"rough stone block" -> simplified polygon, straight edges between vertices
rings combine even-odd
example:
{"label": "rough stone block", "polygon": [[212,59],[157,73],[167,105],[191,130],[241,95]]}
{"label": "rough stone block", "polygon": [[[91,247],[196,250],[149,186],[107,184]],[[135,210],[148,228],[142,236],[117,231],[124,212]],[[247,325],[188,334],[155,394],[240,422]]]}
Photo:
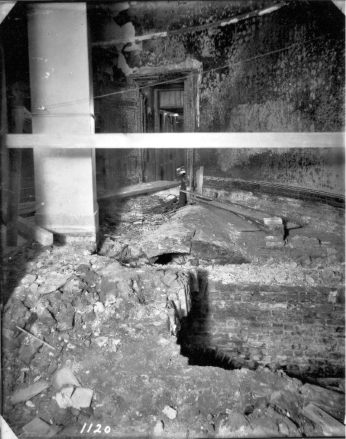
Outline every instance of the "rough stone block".
{"label": "rough stone block", "polygon": [[172,420],[176,418],[177,414],[177,411],[171,407],[167,405],[166,405],[162,411],[168,418]]}
{"label": "rough stone block", "polygon": [[22,280],[21,279],[21,283],[25,285],[29,285],[33,283],[36,280],[37,276],[35,275],[29,274],[25,276],[24,276]]}
{"label": "rough stone block", "polygon": [[55,436],[59,429],[58,427],[50,425],[41,419],[37,417],[25,425],[23,427],[24,432],[28,435],[32,437],[32,436],[37,437],[44,437],[46,438]]}
{"label": "rough stone block", "polygon": [[72,404],[71,397],[73,393],[74,389],[74,387],[70,386],[62,389],[61,390],[61,391],[56,394],[55,399],[57,403],[61,409],[67,409],[68,407],[72,407]]}
{"label": "rough stone block", "polygon": [[41,295],[48,294],[60,288],[64,285],[65,285],[68,280],[68,279],[72,276],[68,274],[51,272],[49,276],[49,279],[46,279],[45,283],[41,285],[38,289],[38,294]]}
{"label": "rough stone block", "polygon": [[25,363],[29,365],[32,359],[38,350],[43,344],[41,341],[34,339],[30,337],[28,340],[28,344],[23,344],[20,349],[19,355],[19,359]]}
{"label": "rough stone block", "polygon": [[93,394],[93,390],[87,388],[77,387],[74,392],[71,398],[72,406],[77,409],[85,408],[90,407],[91,402]]}
{"label": "rough stone block", "polygon": [[313,238],[305,236],[294,236],[293,238],[289,239],[289,243],[294,247],[303,247],[304,249],[308,247],[320,247],[320,242],[317,238]]}
{"label": "rough stone block", "polygon": [[50,387],[50,383],[44,380],[40,380],[23,389],[21,389],[15,392],[11,397],[11,404],[16,404],[20,402],[26,401],[32,398],[43,391],[49,387]]}
{"label": "rough stone block", "polygon": [[59,331],[63,332],[73,328],[75,311],[75,310],[70,303],[66,306],[61,306],[59,312],[55,314],[55,317],[58,323],[57,327]]}
{"label": "rough stone block", "polygon": [[77,379],[73,374],[71,370],[67,367],[65,367],[60,369],[53,375],[52,380],[52,385],[58,390],[59,390],[65,385],[70,385],[80,387],[80,384]]}

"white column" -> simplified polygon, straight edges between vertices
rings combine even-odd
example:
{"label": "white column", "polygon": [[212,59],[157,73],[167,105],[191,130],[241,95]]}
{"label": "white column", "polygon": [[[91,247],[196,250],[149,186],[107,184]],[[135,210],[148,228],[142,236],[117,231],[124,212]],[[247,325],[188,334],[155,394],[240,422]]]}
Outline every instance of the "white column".
{"label": "white column", "polygon": [[[34,3],[28,6],[28,23],[32,124],[33,134],[89,134],[94,132],[92,85],[86,3]],[[34,151],[36,210],[36,224],[57,234],[66,235],[68,239],[81,238],[96,240],[98,229],[98,206],[96,200],[96,183],[95,150],[87,149],[59,149],[53,150],[48,148],[46,150]]]}

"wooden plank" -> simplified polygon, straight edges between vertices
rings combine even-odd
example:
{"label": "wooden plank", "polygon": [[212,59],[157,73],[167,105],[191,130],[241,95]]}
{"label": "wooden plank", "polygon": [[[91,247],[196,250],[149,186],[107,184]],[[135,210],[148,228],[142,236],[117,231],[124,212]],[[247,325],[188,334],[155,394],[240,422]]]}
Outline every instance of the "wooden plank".
{"label": "wooden plank", "polygon": [[[11,150],[9,154],[10,165],[9,186],[8,208],[7,213],[7,239],[6,241],[8,246],[17,246],[18,225],[17,222],[18,221],[21,184],[22,156],[22,149],[17,149],[15,150]],[[22,106],[17,106],[12,109],[12,116],[14,123],[13,129],[15,134],[22,134],[23,132],[25,118],[30,117],[30,113]]]}
{"label": "wooden plank", "polygon": [[191,192],[192,191],[194,191],[195,185],[194,177],[195,163],[195,150],[193,149],[191,151],[190,149],[190,154],[189,173],[189,179],[188,179]]}
{"label": "wooden plank", "polygon": [[[8,129],[7,95],[5,71],[5,63],[3,43],[0,36],[0,85],[1,89],[0,112],[0,123],[1,127],[0,134],[0,159],[1,181],[0,201],[1,207],[1,225],[7,222],[7,205],[9,186],[9,151],[6,147],[6,136]],[[0,410],[1,408],[1,400],[0,402]]]}
{"label": "wooden plank", "polygon": [[35,225],[35,218],[26,218],[18,217],[18,230],[23,236],[34,240],[45,246],[52,245],[53,243],[53,237],[54,239],[53,233],[45,229]]}
{"label": "wooden plank", "polygon": [[305,147],[316,148],[322,148],[345,147],[345,133],[340,132],[322,133],[172,133],[139,133],[131,134],[111,133],[82,135],[34,134],[7,134],[6,139],[7,148],[58,148],[65,149],[112,148],[156,148],[160,149],[175,148],[180,144],[183,148],[187,145],[192,148],[208,148],[212,146],[216,148],[301,148]]}
{"label": "wooden plank", "polygon": [[17,225],[18,217],[18,211],[20,198],[21,178],[22,156],[22,150],[11,150],[9,154],[9,163],[10,167],[9,171],[9,194],[7,202],[8,202],[6,223],[7,227],[7,235],[6,242],[7,246],[17,246],[18,224]]}
{"label": "wooden plank", "polygon": [[113,191],[102,192],[98,193],[97,200],[103,200],[113,198],[121,199],[139,195],[157,192],[168,189],[174,188],[180,185],[180,181],[154,181],[156,182],[143,183],[136,185],[124,187],[120,189]]}
{"label": "wooden plank", "polygon": [[203,192],[203,178],[204,168],[205,167],[201,166],[200,167],[196,172],[196,189],[197,193],[201,194],[202,196]]}
{"label": "wooden plank", "polygon": [[303,415],[307,417],[313,421],[321,427],[323,432],[325,436],[330,436],[345,437],[345,426],[331,416],[323,410],[311,403],[304,407],[302,411]]}
{"label": "wooden plank", "polygon": [[7,246],[6,243],[6,239],[7,233],[6,226],[2,225],[1,226],[1,239],[2,253],[2,257],[5,257],[12,256],[22,249],[21,248],[27,243],[27,240],[22,237],[18,234],[17,241],[17,245],[15,246]]}
{"label": "wooden plank", "polygon": [[32,201],[28,202],[20,203],[19,206],[18,212],[20,216],[24,214],[28,214],[36,212],[36,205],[35,201]]}

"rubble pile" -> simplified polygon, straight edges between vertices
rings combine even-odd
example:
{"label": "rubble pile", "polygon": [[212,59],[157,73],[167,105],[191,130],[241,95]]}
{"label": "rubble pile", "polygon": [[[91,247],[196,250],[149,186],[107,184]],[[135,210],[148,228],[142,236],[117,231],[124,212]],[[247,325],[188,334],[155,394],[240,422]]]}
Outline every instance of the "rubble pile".
{"label": "rubble pile", "polygon": [[[341,285],[343,281],[343,262],[335,246],[318,243],[318,254],[307,253],[305,247],[295,262],[290,252],[283,254],[280,248],[281,259],[276,258],[263,244],[262,252],[254,254],[240,242],[243,236],[229,227],[226,234],[215,222],[213,230],[209,214],[193,207],[194,216],[185,215],[192,207],[157,214],[157,208],[166,209],[156,196],[142,196],[125,202],[118,218],[108,212],[108,217],[115,220],[102,223],[103,238],[98,254],[83,244],[46,247],[33,243],[26,253],[13,260],[6,279],[9,295],[3,314],[3,417],[17,435],[40,437],[100,433],[113,437],[140,435],[167,437],[311,436],[340,435],[344,414],[344,395],[341,387],[329,390],[303,383],[279,370],[274,371],[262,366],[254,370],[247,369],[229,370],[213,367],[191,366],[187,357],[182,356],[177,340],[182,322],[191,309],[191,294],[199,289],[196,269],[202,268],[226,282],[268,283],[293,285],[307,282],[311,285]],[[240,257],[233,264],[219,265],[217,255],[221,248],[226,258]],[[184,227],[185,232],[175,241],[164,240],[164,235]],[[160,251],[176,255],[167,263],[160,264]],[[184,249],[172,251],[172,245],[182,245],[182,235],[186,240]],[[335,422],[321,422],[323,413],[329,414]],[[211,249],[200,244],[205,243],[215,244]],[[150,247],[150,236],[157,236]],[[154,213],[142,213],[154,208]],[[202,252],[211,252],[207,258]]]}

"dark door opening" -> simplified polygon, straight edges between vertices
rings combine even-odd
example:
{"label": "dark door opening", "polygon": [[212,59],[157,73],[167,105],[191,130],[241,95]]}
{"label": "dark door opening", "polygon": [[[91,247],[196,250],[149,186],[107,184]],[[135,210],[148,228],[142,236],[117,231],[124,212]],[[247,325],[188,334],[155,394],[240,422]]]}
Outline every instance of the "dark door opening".
{"label": "dark door opening", "polygon": [[155,119],[154,132],[184,132],[184,83],[180,84],[175,84],[173,86],[162,88],[154,88],[154,109]]}

